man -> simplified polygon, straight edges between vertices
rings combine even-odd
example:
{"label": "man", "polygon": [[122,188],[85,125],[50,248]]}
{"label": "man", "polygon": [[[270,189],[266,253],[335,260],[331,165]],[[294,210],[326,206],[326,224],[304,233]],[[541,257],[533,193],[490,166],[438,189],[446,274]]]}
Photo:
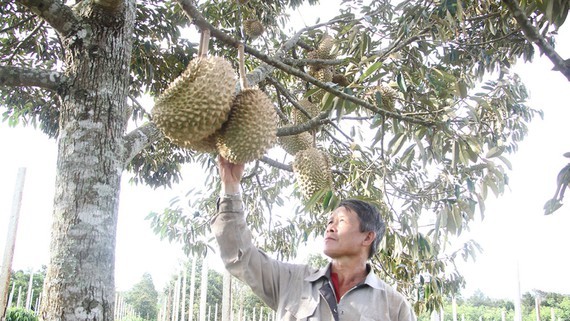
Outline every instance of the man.
{"label": "man", "polygon": [[213,219],[212,228],[219,244],[222,260],[230,273],[250,286],[254,293],[276,312],[279,320],[330,320],[338,321],[361,320],[415,321],[415,316],[411,308],[402,295],[374,275],[367,261],[375,252],[385,230],[385,226],[376,208],[367,203],[356,200],[343,201],[329,216],[324,243],[324,252],[331,260],[327,267],[318,270],[305,265],[289,264],[272,259],[253,245],[250,232],[246,225],[240,191],[240,182],[244,169],[244,164],[233,164],[219,156],[219,168],[221,179],[221,191],[218,207],[218,213]]}

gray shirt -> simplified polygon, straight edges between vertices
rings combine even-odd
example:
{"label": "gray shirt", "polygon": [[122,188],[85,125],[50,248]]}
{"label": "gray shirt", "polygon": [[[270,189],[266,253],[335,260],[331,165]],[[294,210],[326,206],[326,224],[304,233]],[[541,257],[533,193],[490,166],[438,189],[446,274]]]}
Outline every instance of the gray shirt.
{"label": "gray shirt", "polygon": [[342,321],[365,320],[400,321],[416,321],[415,316],[409,304],[401,294],[380,279],[370,270],[364,282],[356,286],[343,295],[337,304],[329,275],[330,265],[319,270],[305,265],[286,263],[273,259],[253,245],[250,231],[246,225],[242,202],[239,197],[220,197],[217,214],[212,221],[212,229],[219,244],[222,260],[230,273],[250,286],[253,292],[275,311],[279,320],[329,320]]}

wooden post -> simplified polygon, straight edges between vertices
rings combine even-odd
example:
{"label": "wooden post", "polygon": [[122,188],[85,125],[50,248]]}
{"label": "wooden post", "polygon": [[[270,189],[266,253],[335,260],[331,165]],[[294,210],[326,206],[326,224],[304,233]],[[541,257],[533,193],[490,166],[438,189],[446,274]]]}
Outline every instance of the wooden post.
{"label": "wooden post", "polygon": [[33,298],[33,286],[32,288],[33,282],[33,277],[34,275],[33,270],[30,275],[26,299],[25,309],[30,310],[31,310],[31,302]]}
{"label": "wooden post", "polygon": [[453,321],[457,321],[457,305],[456,298],[454,295],[452,298],[452,315]]}
{"label": "wooden post", "polygon": [[171,320],[174,321],[178,321],[179,319],[179,305],[180,295],[181,279],[182,278],[178,277],[175,284],[174,293],[173,297],[172,316]]}
{"label": "wooden post", "polygon": [[227,270],[223,274],[223,282],[222,305],[222,316],[221,321],[230,321],[231,319],[232,294],[231,291],[231,282],[232,284],[231,276]]}
{"label": "wooden post", "polygon": [[439,321],[440,319],[439,312],[434,309],[431,314],[430,320],[433,321]]}
{"label": "wooden post", "polygon": [[202,261],[201,281],[200,292],[200,299],[199,316],[199,320],[202,321],[206,321],[206,310],[207,296],[208,274],[208,266],[206,257],[204,257]]}
{"label": "wooden post", "polygon": [[184,266],[183,276],[182,287],[182,291],[181,308],[181,321],[185,321],[185,317],[186,311],[185,312],[186,302],[186,298],[187,278],[187,267],[185,263]]}
{"label": "wooden post", "polygon": [[540,298],[538,294],[535,297],[535,303],[536,317],[536,321],[541,321],[540,314]]}
{"label": "wooden post", "polygon": [[195,286],[196,268],[196,257],[193,257],[192,260],[191,271],[190,288],[190,292],[188,315],[188,321],[193,321],[193,317],[195,292],[196,284]]}
{"label": "wooden post", "polygon": [[18,289],[18,294],[16,307],[20,308],[22,305],[21,300],[21,296],[22,288],[20,285]]}
{"label": "wooden post", "polygon": [[22,197],[25,178],[26,168],[19,168],[17,173],[16,184],[13,197],[12,207],[9,220],[2,265],[0,269],[0,320],[4,320],[6,314],[8,293],[11,269],[14,252],[17,230]]}
{"label": "wooden post", "polygon": [[6,309],[10,308],[12,304],[14,292],[15,290],[15,283],[13,283],[12,286],[10,293],[8,297],[7,306],[6,304]]}

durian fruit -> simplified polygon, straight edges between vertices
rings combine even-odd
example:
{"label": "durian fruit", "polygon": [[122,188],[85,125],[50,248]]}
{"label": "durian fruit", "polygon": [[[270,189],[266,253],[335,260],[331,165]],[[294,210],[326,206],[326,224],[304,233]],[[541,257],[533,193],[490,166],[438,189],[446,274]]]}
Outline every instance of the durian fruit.
{"label": "durian fruit", "polygon": [[231,111],[228,119],[222,128],[217,139],[217,148],[220,155],[228,160],[232,163],[246,163],[260,158],[268,149],[274,145],[277,139],[277,116],[271,101],[261,90],[248,88],[243,90],[234,98]]}
{"label": "durian fruit", "polygon": [[[313,118],[317,116],[320,112],[321,111],[320,106],[311,102],[307,99],[303,99],[298,102],[301,107]],[[309,118],[303,113],[296,108],[295,107],[292,111],[292,117],[294,124],[301,124],[306,122],[311,119]]]}
{"label": "durian fruit", "polygon": [[159,129],[176,144],[185,145],[189,142],[197,142],[211,135],[222,126],[228,117],[235,88],[236,76],[230,63],[221,57],[200,57],[191,61],[185,71],[176,79],[170,85],[156,101],[152,111],[153,120]]}
{"label": "durian fruit", "polygon": [[350,85],[350,82],[346,76],[340,73],[333,73],[332,82],[341,86],[345,87]]}
{"label": "durian fruit", "polygon": [[[333,71],[332,67],[329,66],[315,70],[311,67],[308,73],[318,80],[324,83],[327,83],[332,82],[333,78]],[[319,105],[320,103],[324,97],[326,91],[322,89],[321,89],[312,94],[311,96],[311,100]]]}
{"label": "durian fruit", "polygon": [[317,57],[321,59],[333,59],[336,57],[335,56],[332,52],[333,47],[335,42],[333,37],[328,34],[324,34],[316,50]]}
{"label": "durian fruit", "polygon": [[330,161],[325,153],[313,147],[298,152],[295,156],[293,164],[293,169],[297,183],[303,195],[306,199],[310,199],[313,195],[319,191],[328,191],[333,189],[331,167]]}
{"label": "durian fruit", "polygon": [[245,34],[254,39],[260,36],[264,33],[265,29],[262,23],[258,20],[253,19],[251,20],[246,20],[243,22],[244,30]]}
{"label": "durian fruit", "polygon": [[288,153],[292,155],[296,154],[300,151],[313,147],[313,136],[307,132],[303,132],[299,134],[286,136],[282,136],[278,137],[278,141],[280,146]]}
{"label": "durian fruit", "polygon": [[234,164],[245,163],[258,159],[277,141],[277,114],[271,101],[267,95],[258,89],[247,88],[247,82],[245,70],[245,62],[244,45],[239,43],[238,48],[241,91],[235,97],[232,102],[230,115],[217,136],[217,149],[221,156]]}
{"label": "durian fruit", "polygon": [[309,73],[311,75],[318,80],[325,83],[330,82],[332,82],[333,78],[333,71],[332,67],[329,66],[317,69],[310,68]]}
{"label": "durian fruit", "polygon": [[[306,55],[307,59],[320,59],[320,57],[318,55],[317,50],[313,50],[308,52],[307,53]],[[309,63],[309,72],[310,74],[313,70],[317,70],[324,67],[324,65],[317,63],[313,64],[312,62],[310,65]]]}
{"label": "durian fruit", "polygon": [[379,91],[381,95],[382,102],[382,106],[386,109],[391,111],[395,110],[395,100],[399,97],[398,92],[388,85],[383,84],[381,85],[376,87],[376,91]]}
{"label": "durian fruit", "polygon": [[180,141],[172,140],[173,143],[181,147],[199,152],[208,153],[213,153],[217,152],[217,145],[216,147],[218,132],[215,133],[203,139],[195,141]]}

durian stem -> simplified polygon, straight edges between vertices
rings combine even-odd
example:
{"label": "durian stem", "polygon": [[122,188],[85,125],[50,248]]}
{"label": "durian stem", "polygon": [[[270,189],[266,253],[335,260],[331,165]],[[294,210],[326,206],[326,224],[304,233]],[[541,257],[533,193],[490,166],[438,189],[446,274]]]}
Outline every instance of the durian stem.
{"label": "durian stem", "polygon": [[201,30],[200,45],[199,44],[198,56],[201,57],[207,57],[210,37],[210,30],[206,28]]}
{"label": "durian stem", "polygon": [[247,82],[246,74],[245,69],[245,55],[244,44],[239,42],[238,47],[238,51],[239,67],[240,81],[240,85],[242,90],[246,89],[248,85]]}

